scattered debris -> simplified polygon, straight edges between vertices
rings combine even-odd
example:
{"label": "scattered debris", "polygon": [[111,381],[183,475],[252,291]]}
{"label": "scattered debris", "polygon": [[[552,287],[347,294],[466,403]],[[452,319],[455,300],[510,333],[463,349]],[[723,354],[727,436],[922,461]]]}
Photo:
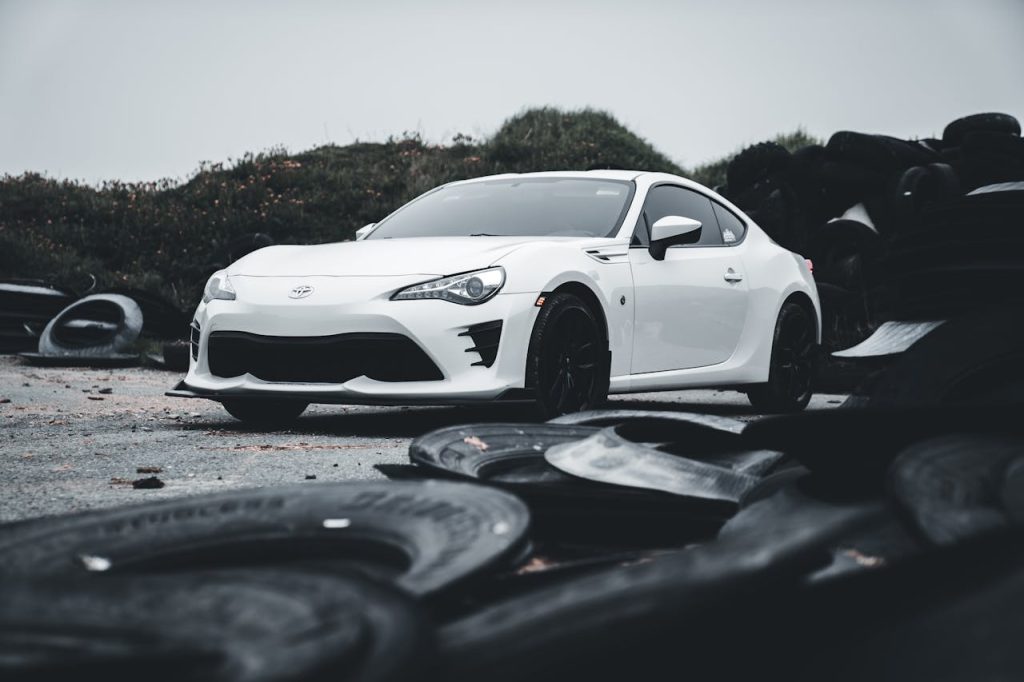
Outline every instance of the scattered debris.
{"label": "scattered debris", "polygon": [[165,483],[155,476],[139,479],[132,482],[132,487],[135,489],[159,489],[165,487]]}
{"label": "scattered debris", "polygon": [[157,466],[142,466],[136,468],[136,473],[141,474],[158,474],[163,472],[162,468]]}
{"label": "scattered debris", "polygon": [[316,480],[317,476],[314,474],[308,474],[305,476],[305,480]]}
{"label": "scattered debris", "polygon": [[108,395],[113,393],[113,389],[109,387],[105,387],[98,390],[98,393],[101,394]]}

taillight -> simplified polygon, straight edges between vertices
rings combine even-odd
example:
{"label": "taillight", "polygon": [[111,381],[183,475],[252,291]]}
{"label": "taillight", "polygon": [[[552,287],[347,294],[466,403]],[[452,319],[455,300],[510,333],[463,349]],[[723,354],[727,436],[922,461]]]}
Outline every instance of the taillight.
{"label": "taillight", "polygon": [[813,261],[810,259],[805,259],[805,262],[807,266],[810,273],[813,274],[814,269],[813,265]]}

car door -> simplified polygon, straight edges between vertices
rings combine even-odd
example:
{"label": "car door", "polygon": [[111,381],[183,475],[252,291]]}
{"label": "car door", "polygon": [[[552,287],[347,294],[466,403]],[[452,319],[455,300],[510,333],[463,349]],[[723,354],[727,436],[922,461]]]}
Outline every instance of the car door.
{"label": "car door", "polygon": [[[722,232],[715,208],[728,211],[700,192],[670,184],[661,184],[650,188],[635,230],[629,254],[633,277],[635,305],[634,337],[631,373],[636,374],[709,366],[723,362],[732,355],[739,342],[747,316],[748,290],[738,244],[743,240],[735,225]],[[648,251],[651,224],[668,215],[691,218],[702,222],[700,240],[695,244],[671,246],[666,250],[664,260],[655,260]]]}

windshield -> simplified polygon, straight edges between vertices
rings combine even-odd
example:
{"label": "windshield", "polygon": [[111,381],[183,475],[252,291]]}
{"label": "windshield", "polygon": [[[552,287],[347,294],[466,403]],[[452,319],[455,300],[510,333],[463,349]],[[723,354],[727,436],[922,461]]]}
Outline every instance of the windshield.
{"label": "windshield", "polygon": [[529,236],[608,237],[615,234],[629,206],[635,187],[632,182],[612,180],[579,178],[509,178],[444,187],[427,194],[399,209],[371,232],[367,239],[456,236]]}

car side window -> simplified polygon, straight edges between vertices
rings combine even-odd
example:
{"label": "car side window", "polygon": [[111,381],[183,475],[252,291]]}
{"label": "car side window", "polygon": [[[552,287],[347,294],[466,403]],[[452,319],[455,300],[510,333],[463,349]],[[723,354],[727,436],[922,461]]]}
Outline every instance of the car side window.
{"label": "car side window", "polygon": [[639,216],[630,242],[630,246],[646,247],[649,246],[649,228],[645,219],[644,211],[641,211]]}
{"label": "car side window", "polygon": [[712,202],[714,211],[720,226],[724,243],[728,245],[742,241],[746,230],[746,226],[742,220],[731,211],[723,206],[716,202]]}
{"label": "car side window", "polygon": [[652,226],[660,218],[671,215],[681,216],[700,221],[702,225],[700,240],[695,244],[686,247],[712,246],[723,245],[723,237],[710,199],[692,190],[672,185],[657,185],[649,191],[645,202],[644,209],[648,226]]}

